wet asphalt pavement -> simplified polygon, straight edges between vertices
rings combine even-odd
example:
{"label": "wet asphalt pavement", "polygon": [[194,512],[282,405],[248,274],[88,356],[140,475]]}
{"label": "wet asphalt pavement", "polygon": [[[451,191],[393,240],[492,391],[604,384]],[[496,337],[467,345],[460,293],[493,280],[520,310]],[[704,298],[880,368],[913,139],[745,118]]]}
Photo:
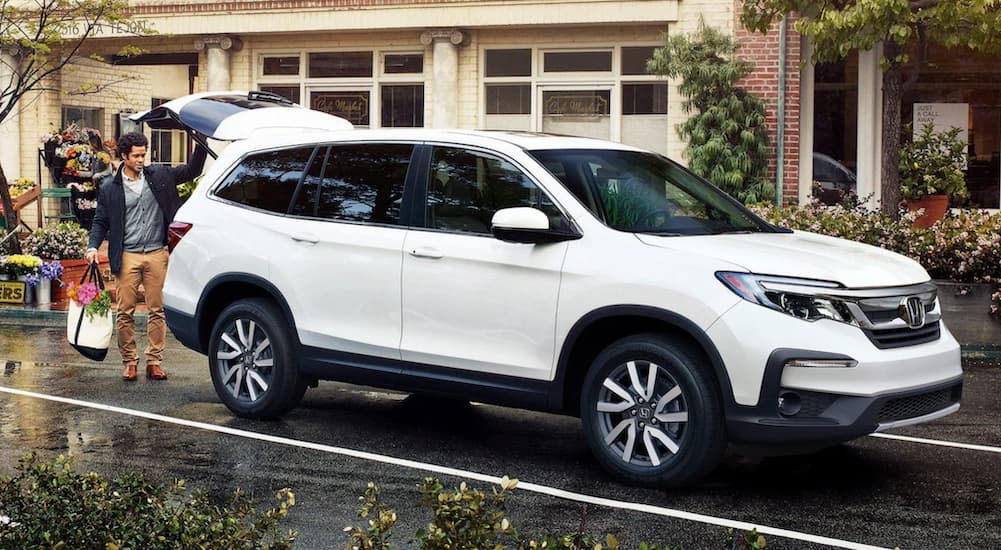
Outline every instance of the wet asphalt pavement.
{"label": "wet asphalt pavement", "polygon": [[[79,467],[111,476],[131,468],[163,483],[181,477],[190,486],[223,496],[240,487],[268,502],[277,489],[291,486],[298,502],[285,526],[300,531],[299,548],[343,548],[348,541],[342,528],[363,523],[356,517],[357,499],[369,481],[375,481],[400,518],[393,539],[396,548],[413,548],[412,534],[431,519],[428,510],[420,507],[417,483],[430,473],[417,467],[330,452],[347,449],[495,476],[508,475],[530,483],[627,503],[636,503],[881,547],[956,549],[1001,547],[1001,366],[967,365],[963,406],[959,412],[934,423],[897,430],[893,434],[983,446],[973,449],[868,437],[812,455],[753,460],[732,456],[703,484],[686,490],[664,491],[631,487],[612,481],[590,456],[577,419],[524,411],[398,394],[328,382],[308,391],[302,405],[279,422],[255,422],[234,418],[215,396],[204,358],[169,339],[164,365],[171,378],[164,382],[123,382],[115,349],[104,363],[88,362],[65,344],[64,329],[0,326],[0,364],[5,363],[0,387],[155,414],[250,432],[229,434],[89,406],[0,391],[0,474],[11,474],[20,455],[35,450],[46,458],[72,451]],[[725,528],[696,521],[569,500],[518,489],[509,501],[509,517],[522,533],[566,533],[582,524],[591,534],[615,533],[630,549],[643,540],[685,549],[723,549]],[[769,549],[808,549],[827,546],[773,535],[767,537]],[[254,433],[295,440],[278,443],[252,439]],[[438,475],[448,487],[468,480],[462,476]],[[294,441],[329,446],[321,449],[296,447]]]}

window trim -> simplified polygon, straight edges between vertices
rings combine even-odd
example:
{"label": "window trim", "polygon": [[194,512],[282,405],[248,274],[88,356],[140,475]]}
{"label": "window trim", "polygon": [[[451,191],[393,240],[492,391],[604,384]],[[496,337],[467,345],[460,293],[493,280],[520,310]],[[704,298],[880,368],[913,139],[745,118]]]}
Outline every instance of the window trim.
{"label": "window trim", "polygon": [[[479,80],[478,116],[482,126],[486,127],[488,120],[494,117],[524,117],[529,131],[542,132],[542,103],[540,90],[554,91],[610,88],[609,137],[612,141],[621,141],[625,117],[669,117],[672,108],[669,90],[668,103],[668,114],[638,115],[622,115],[622,84],[668,83],[666,79],[657,75],[621,75],[622,59],[622,49],[626,47],[662,47],[663,44],[645,40],[611,45],[607,42],[574,44],[563,47],[556,45],[537,46],[506,42],[480,44],[478,51],[480,59],[485,59],[487,50],[502,49],[532,49],[532,75],[527,77],[486,77],[485,63],[480,63],[478,68]],[[612,67],[610,72],[543,72],[543,53],[554,51],[562,52],[583,51],[611,51]],[[528,84],[531,88],[530,114],[499,115],[487,113],[486,86],[496,84]]]}

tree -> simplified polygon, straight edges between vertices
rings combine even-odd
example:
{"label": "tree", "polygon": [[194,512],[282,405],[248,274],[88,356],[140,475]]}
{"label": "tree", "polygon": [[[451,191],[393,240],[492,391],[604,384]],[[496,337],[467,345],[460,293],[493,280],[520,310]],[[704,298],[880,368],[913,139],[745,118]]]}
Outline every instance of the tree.
{"label": "tree", "polygon": [[[751,31],[767,32],[774,20],[792,14],[796,14],[795,29],[812,40],[814,50],[813,61],[828,62],[844,59],[851,50],[870,50],[879,44],[883,44],[883,70],[881,179],[882,183],[881,209],[896,218],[901,197],[898,168],[901,126],[901,106],[904,87],[916,81],[918,72],[925,61],[923,54],[928,43],[936,43],[949,48],[963,47],[982,52],[1001,52],[1001,0],[743,0],[742,24]],[[909,72],[906,84],[903,76]]]}
{"label": "tree", "polygon": [[[81,57],[85,43],[104,28],[118,29],[129,28],[131,34],[147,34],[144,28],[135,33],[135,26],[123,25],[129,20],[127,0],[0,0],[0,52],[13,53],[14,65],[6,67],[13,75],[9,82],[0,82],[0,124],[13,113],[22,99],[30,93],[52,90],[49,78]],[[9,192],[7,178],[0,165],[0,197],[8,229],[15,229],[16,218]],[[63,91],[69,93],[94,93],[102,90],[103,86],[89,85],[83,90]],[[117,53],[124,56],[138,54],[136,47],[128,46]],[[13,248],[19,252],[19,245],[14,238]],[[90,56],[100,60],[100,56]]]}
{"label": "tree", "polygon": [[655,50],[654,56],[647,64],[648,72],[680,79],[679,91],[685,98],[682,108],[693,115],[677,127],[678,135],[687,142],[685,153],[690,169],[713,182],[717,186],[746,203],[753,203],[773,200],[775,193],[774,186],[765,179],[768,154],[768,140],[763,101],[737,86],[737,82],[752,71],[752,64],[735,57],[739,46],[732,38],[700,22],[698,31],[690,35],[669,35],[664,46]]}

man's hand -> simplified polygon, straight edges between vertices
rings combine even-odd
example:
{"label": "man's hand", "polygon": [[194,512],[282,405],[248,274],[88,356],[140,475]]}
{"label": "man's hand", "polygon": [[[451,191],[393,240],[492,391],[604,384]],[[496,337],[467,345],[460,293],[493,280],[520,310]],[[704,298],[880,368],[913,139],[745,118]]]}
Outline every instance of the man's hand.
{"label": "man's hand", "polygon": [[87,250],[85,256],[85,260],[89,263],[93,263],[98,261],[98,253],[97,249],[91,248]]}

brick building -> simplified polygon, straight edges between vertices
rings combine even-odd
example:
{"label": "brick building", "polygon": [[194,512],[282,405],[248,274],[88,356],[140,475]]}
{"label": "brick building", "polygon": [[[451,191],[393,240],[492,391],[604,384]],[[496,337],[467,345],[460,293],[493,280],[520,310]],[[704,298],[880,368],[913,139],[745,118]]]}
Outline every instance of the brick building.
{"label": "brick building", "polygon": [[[645,60],[663,41],[663,32],[693,32],[702,17],[708,25],[733,33],[744,44],[741,55],[754,62],[757,70],[745,80],[749,90],[765,99],[774,154],[770,178],[781,183],[785,203],[808,201],[813,187],[813,155],[799,155],[800,151],[822,151],[857,173],[859,194],[878,192],[878,57],[873,51],[855,55],[838,68],[801,66],[808,47],[789,26],[764,35],[748,33],[738,26],[739,0],[599,0],[490,2],[474,0],[271,0],[267,1],[133,0],[132,25],[157,31],[157,35],[135,38],[127,28],[102,28],[87,45],[105,56],[130,43],[148,53],[117,65],[90,62],[63,71],[55,87],[70,91],[96,83],[108,86],[97,94],[40,93],[21,102],[19,116],[7,120],[0,136],[0,157],[9,177],[40,175],[45,185],[51,184],[38,165],[38,136],[74,120],[117,136],[127,115],[191,92],[232,89],[256,89],[277,92],[305,105],[346,117],[359,127],[414,126],[513,129],[595,136],[637,145],[681,159],[684,146],[673,127],[686,118],[675,83],[644,73]],[[153,162],[182,162],[186,148],[183,134],[157,132],[150,135]],[[987,159],[999,149],[996,132],[982,133]],[[999,111],[996,85],[987,95],[987,121]],[[841,83],[829,82],[831,74],[840,75]],[[995,177],[994,208],[999,193]]]}

